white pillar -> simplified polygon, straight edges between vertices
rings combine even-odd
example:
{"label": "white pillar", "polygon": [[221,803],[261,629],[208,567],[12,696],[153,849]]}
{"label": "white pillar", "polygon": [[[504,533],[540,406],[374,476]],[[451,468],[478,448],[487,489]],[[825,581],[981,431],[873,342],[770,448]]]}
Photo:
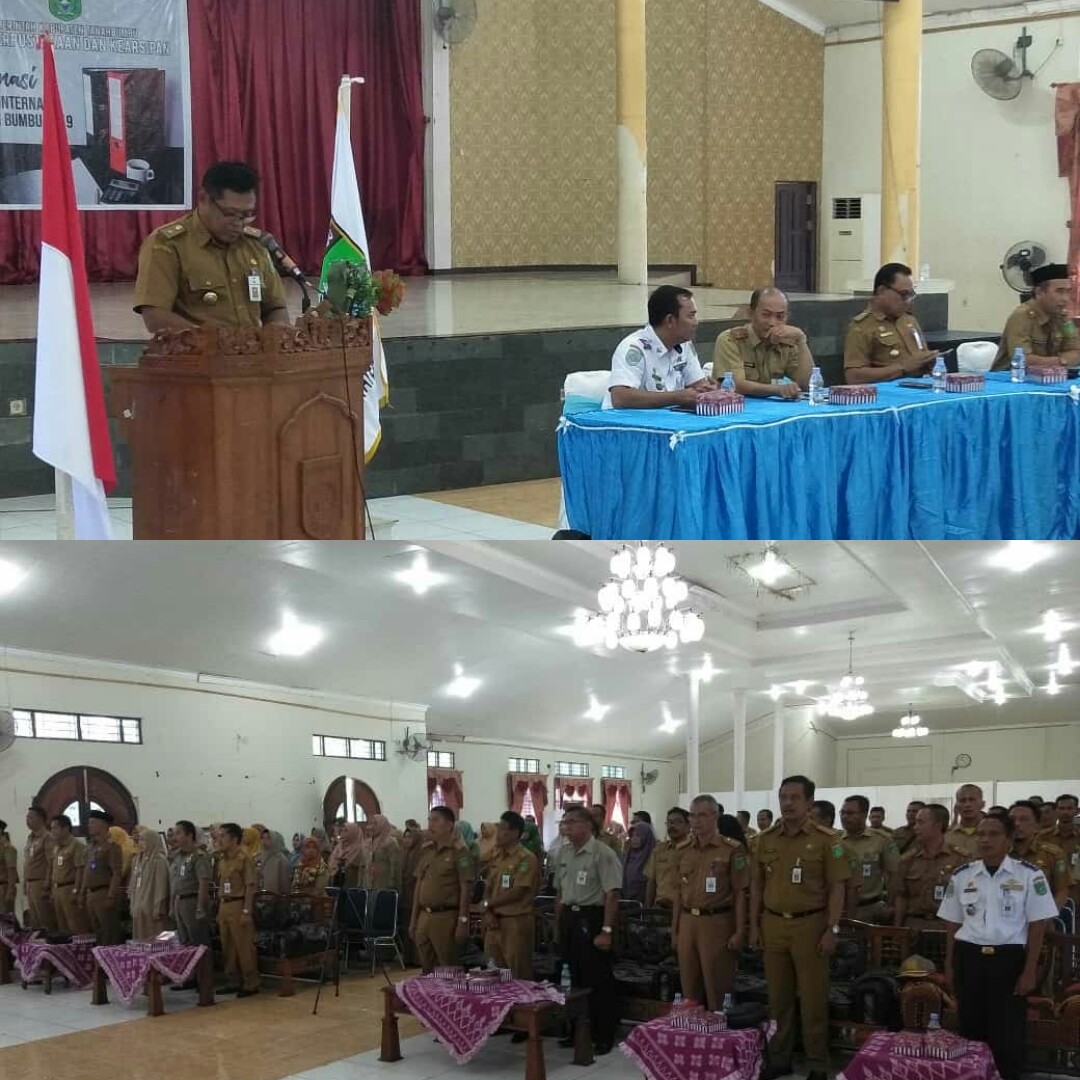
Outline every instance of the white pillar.
{"label": "white pillar", "polygon": [[778,700],[774,707],[773,747],[772,790],[777,793],[784,775],[784,708]]}
{"label": "white pillar", "polygon": [[646,129],[646,0],[616,0],[616,85],[618,187],[617,250],[619,282],[623,284],[647,285],[647,168]]}
{"label": "white pillar", "polygon": [[689,709],[685,743],[687,763],[686,785],[691,799],[701,794],[700,779],[700,678],[695,672],[689,675]]}
{"label": "white pillar", "polygon": [[732,691],[732,704],[734,747],[734,783],[735,805],[728,811],[733,814],[739,809],[744,808],[746,784],[746,689],[737,689]]}

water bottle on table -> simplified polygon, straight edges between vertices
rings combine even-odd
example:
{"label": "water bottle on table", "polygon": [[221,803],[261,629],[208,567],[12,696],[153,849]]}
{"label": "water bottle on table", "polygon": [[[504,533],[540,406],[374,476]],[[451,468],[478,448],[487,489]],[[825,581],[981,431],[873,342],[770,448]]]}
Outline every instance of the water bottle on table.
{"label": "water bottle on table", "polygon": [[572,989],[572,985],[570,967],[569,963],[564,962],[562,966],[560,981],[560,989],[564,995]]}
{"label": "water bottle on table", "polygon": [[1026,379],[1026,357],[1023,348],[1018,346],[1013,352],[1011,360],[1011,381],[1015,383],[1023,383]]}
{"label": "water bottle on table", "polygon": [[937,1013],[931,1013],[927,1026],[927,1031],[941,1031],[941,1026],[939,1016]]}
{"label": "water bottle on table", "polygon": [[720,389],[722,390],[730,392],[735,392],[735,387],[733,373],[729,370],[724,373]]}
{"label": "water bottle on table", "polygon": [[815,365],[812,370],[808,386],[808,403],[811,405],[818,405],[823,403],[824,399],[824,386],[823,377],[820,368]]}
{"label": "water bottle on table", "polygon": [[946,381],[946,365],[943,357],[938,357],[934,364],[932,371],[932,385],[934,393],[940,393],[945,391]]}

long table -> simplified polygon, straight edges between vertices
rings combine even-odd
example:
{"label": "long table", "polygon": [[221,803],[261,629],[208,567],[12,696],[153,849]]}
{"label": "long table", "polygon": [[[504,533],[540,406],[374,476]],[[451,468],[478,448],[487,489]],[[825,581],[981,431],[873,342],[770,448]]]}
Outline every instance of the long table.
{"label": "long table", "polygon": [[875,405],[846,406],[748,398],[744,413],[710,418],[671,410],[612,410],[579,413],[561,418],[557,438],[569,527],[599,539],[1070,539],[1080,536],[1080,406],[1067,385],[1012,384],[1007,373],[991,373],[984,392],[948,395],[880,383]]}

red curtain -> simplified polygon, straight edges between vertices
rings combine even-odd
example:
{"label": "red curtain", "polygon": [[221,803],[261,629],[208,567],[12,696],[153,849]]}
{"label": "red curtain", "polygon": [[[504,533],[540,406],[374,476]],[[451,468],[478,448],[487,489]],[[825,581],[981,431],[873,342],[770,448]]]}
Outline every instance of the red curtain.
{"label": "red curtain", "polygon": [[436,788],[441,788],[442,804],[454,811],[455,815],[459,814],[463,807],[463,794],[462,773],[457,770],[450,770],[429,768],[427,775],[428,801],[430,808]]}
{"label": "red curtain", "polygon": [[543,825],[544,813],[547,803],[547,776],[539,777],[533,777],[530,784],[530,791],[534,813],[537,825],[543,836]]}
{"label": "red curtain", "polygon": [[535,774],[507,773],[509,809],[522,814],[526,792],[531,796],[533,814],[542,834],[544,810],[547,804],[547,776]]}
{"label": "red curtain", "polygon": [[588,807],[592,802],[592,780],[561,778],[556,777],[556,788],[561,794],[562,805],[569,801],[576,802],[582,802]]}
{"label": "red curtain", "polygon": [[532,776],[525,774],[507,773],[509,809],[520,814],[523,808],[525,795],[528,790]]}
{"label": "red curtain", "polygon": [[623,823],[628,827],[630,819],[631,794],[629,782],[621,780],[603,780],[602,785],[602,795],[605,807],[605,826],[610,825],[614,809],[617,804],[621,811]]}
{"label": "red curtain", "polygon": [[[374,268],[393,268],[408,274],[424,273],[423,175],[425,122],[423,111],[420,0],[188,0],[195,182],[214,160],[242,158],[262,175],[258,224],[273,233],[307,273],[319,269],[327,237],[337,89],[342,74],[362,75],[368,82],[352,93],[353,144]],[[133,280],[140,243],[153,228],[180,215],[174,212],[96,211],[80,214],[90,281]],[[40,216],[39,211],[0,212],[0,285],[36,281],[39,266]]]}

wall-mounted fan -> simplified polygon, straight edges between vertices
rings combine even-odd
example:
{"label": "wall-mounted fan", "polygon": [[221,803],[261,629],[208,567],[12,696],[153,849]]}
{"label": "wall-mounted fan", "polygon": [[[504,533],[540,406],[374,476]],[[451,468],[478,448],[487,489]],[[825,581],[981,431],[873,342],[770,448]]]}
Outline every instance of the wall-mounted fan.
{"label": "wall-mounted fan", "polygon": [[16,739],[15,724],[15,718],[11,709],[4,707],[0,707],[0,752],[7,750],[13,745]]}
{"label": "wall-mounted fan", "polygon": [[396,748],[397,753],[407,757],[411,760],[418,760],[422,756],[426,757],[427,752],[431,749],[431,744],[415,734],[411,734],[407,728],[405,734]]}
{"label": "wall-mounted fan", "polygon": [[956,771],[970,767],[972,763],[972,758],[967,753],[960,753],[956,757],[950,773],[954,775]]}
{"label": "wall-mounted fan", "polygon": [[471,34],[475,28],[477,17],[476,0],[433,0],[433,26],[435,31],[447,45],[457,45],[463,43]]}
{"label": "wall-mounted fan", "polygon": [[1008,286],[1026,298],[1031,294],[1033,287],[1031,272],[1048,262],[1048,254],[1045,245],[1031,241],[1022,241],[1009,248],[1000,266],[1003,277]]}
{"label": "wall-mounted fan", "polygon": [[1025,27],[1015,44],[1012,58],[998,49],[980,49],[974,55],[971,62],[971,72],[978,86],[991,97],[997,100],[1012,100],[1019,96],[1026,80],[1033,80],[1036,75],[1027,68],[1027,51],[1033,42]]}
{"label": "wall-mounted fan", "polygon": [[655,783],[659,776],[659,770],[646,770],[646,766],[643,764],[641,769],[640,778],[641,784],[643,789]]}

